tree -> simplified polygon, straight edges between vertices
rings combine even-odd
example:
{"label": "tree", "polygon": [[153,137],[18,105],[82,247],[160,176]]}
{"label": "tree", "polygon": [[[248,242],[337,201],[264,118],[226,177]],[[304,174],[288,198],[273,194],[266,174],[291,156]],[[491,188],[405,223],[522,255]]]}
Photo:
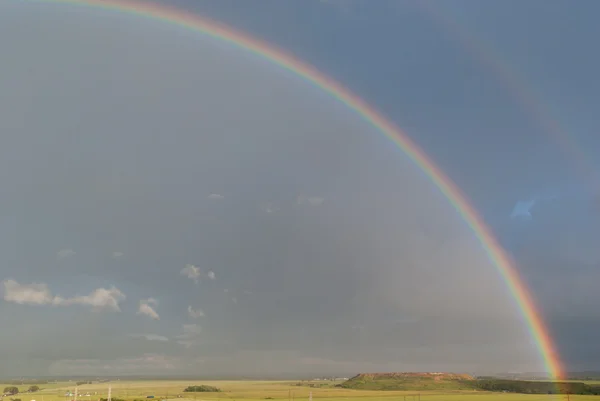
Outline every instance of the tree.
{"label": "tree", "polygon": [[29,387],[28,392],[36,392],[40,390],[39,386],[35,385],[33,385]]}
{"label": "tree", "polygon": [[202,385],[198,386],[190,386],[185,389],[184,388],[184,392],[218,392],[222,391],[219,388],[211,386],[205,385]]}
{"label": "tree", "polygon": [[4,394],[12,395],[17,394],[18,394],[19,391],[17,387],[13,386],[9,386],[11,387],[6,387],[4,390]]}

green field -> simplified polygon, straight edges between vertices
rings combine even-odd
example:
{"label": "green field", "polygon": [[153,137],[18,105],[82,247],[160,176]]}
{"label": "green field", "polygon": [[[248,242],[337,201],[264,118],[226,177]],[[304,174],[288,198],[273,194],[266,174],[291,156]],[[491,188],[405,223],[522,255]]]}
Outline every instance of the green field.
{"label": "green field", "polygon": [[[356,390],[333,387],[331,382],[320,388],[310,388],[307,383],[298,387],[298,382],[284,381],[166,381],[154,380],[156,381],[111,381],[112,397],[130,400],[146,400],[146,396],[154,395],[156,401],[166,400],[177,401],[247,400],[252,401],[264,400],[295,401],[308,401],[310,391],[314,401],[321,399],[336,399],[342,401],[376,401],[380,400],[419,401],[566,401],[568,396],[558,395],[532,395],[505,393],[493,393],[477,391],[404,391],[380,391]],[[5,397],[5,401],[18,398],[24,401],[70,401],[74,397],[66,397],[65,392],[69,390],[74,391],[76,381],[58,383],[40,384],[41,391],[34,393],[22,393],[12,397]],[[106,398],[109,383],[96,383],[78,386],[79,401],[96,401],[101,397]],[[188,386],[202,384],[212,385],[222,389],[221,393],[184,393],[183,389]],[[570,395],[570,401],[600,401],[600,396],[586,396]],[[16,386],[24,392],[30,385]],[[1,390],[10,384],[0,384]],[[321,385],[321,382],[313,382],[314,385]],[[90,392],[90,396],[84,395]]]}

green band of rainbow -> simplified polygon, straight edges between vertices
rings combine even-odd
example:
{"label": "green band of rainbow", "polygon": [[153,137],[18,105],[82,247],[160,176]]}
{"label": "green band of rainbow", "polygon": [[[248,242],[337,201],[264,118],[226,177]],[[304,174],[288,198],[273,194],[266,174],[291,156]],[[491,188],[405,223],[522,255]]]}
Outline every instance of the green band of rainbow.
{"label": "green band of rainbow", "polygon": [[305,79],[341,102],[390,139],[423,171],[440,190],[473,231],[485,250],[490,260],[500,273],[527,323],[530,334],[535,342],[550,378],[561,378],[560,362],[544,323],[537,312],[532,299],[511,262],[481,218],[455,185],[425,154],[404,132],[389,121],[363,100],[335,81],[321,73],[317,69],[274,47],[228,27],[193,14],[161,4],[137,0],[41,0],[53,2],[87,6],[140,16],[189,29],[249,51]]}

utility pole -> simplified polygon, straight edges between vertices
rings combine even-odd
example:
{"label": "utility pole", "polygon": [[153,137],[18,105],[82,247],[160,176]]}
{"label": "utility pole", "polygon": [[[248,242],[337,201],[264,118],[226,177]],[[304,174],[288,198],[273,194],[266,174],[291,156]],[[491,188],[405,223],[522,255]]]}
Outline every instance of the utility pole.
{"label": "utility pole", "polygon": [[107,401],[111,401],[111,385],[109,385],[107,399]]}

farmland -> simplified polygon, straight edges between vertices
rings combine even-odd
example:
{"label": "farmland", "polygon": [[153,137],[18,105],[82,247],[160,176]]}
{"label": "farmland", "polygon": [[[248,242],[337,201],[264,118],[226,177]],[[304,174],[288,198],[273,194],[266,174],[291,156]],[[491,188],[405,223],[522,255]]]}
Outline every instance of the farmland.
{"label": "farmland", "polygon": [[[163,380],[131,381],[118,380],[107,383],[98,383],[79,385],[78,392],[80,401],[96,401],[101,398],[106,398],[109,384],[112,388],[112,397],[129,401],[144,400],[149,396],[154,396],[154,400],[187,401],[257,401],[261,400],[290,401],[308,401],[311,392],[314,401],[325,399],[329,401],[393,401],[560,401],[568,399],[566,395],[533,395],[506,393],[495,393],[471,390],[455,390],[443,389],[431,391],[390,391],[358,390],[335,387],[335,382],[263,381],[215,381],[193,380]],[[75,381],[44,384],[39,384],[41,391],[34,393],[21,393],[11,397],[5,397],[5,401],[12,398],[24,401],[70,401],[74,397],[66,397],[65,393],[75,390]],[[208,393],[187,393],[182,390],[191,385],[206,385],[218,387],[222,392]],[[600,401],[600,396],[570,395],[569,401]],[[26,391],[31,383],[17,386],[20,391]],[[2,389],[12,384],[0,384]]]}

